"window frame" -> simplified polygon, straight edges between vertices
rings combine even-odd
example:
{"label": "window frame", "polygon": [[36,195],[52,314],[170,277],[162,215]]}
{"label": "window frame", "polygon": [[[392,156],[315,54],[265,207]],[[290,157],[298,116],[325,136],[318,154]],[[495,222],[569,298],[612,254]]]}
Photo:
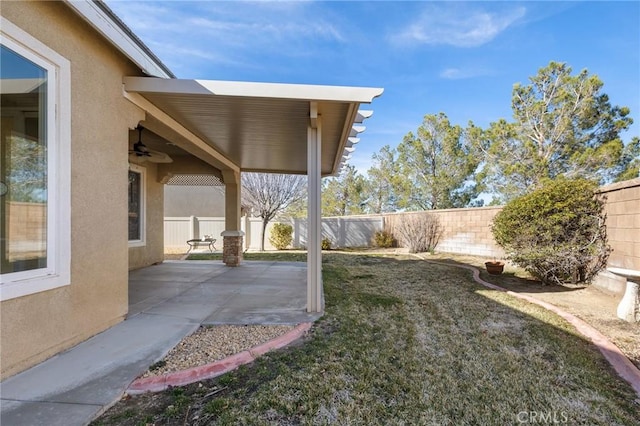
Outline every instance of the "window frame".
{"label": "window frame", "polygon": [[71,281],[70,265],[71,261],[71,234],[70,230],[71,206],[70,202],[71,170],[71,84],[70,61],[5,18],[1,17],[0,35],[2,44],[24,58],[47,70],[47,121],[46,125],[47,169],[47,267],[25,271],[0,274],[0,302],[69,285]]}
{"label": "window frame", "polygon": [[140,238],[136,240],[128,240],[128,247],[142,247],[146,246],[146,176],[147,172],[146,168],[136,164],[130,163],[128,172],[138,173],[140,176],[140,191],[139,195],[140,199],[139,201],[140,209],[139,225],[140,229]]}

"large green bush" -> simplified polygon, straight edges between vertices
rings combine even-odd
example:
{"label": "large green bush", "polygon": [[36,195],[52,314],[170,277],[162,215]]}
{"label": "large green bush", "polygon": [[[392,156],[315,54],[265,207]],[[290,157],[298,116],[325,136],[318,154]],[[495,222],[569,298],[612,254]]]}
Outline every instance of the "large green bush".
{"label": "large green bush", "polygon": [[577,283],[589,283],[594,276],[605,267],[611,250],[607,243],[604,208],[604,201],[594,195],[595,186],[593,182],[581,179],[573,180],[559,179],[546,182],[541,188],[508,203],[494,219],[492,230],[496,242],[503,247],[509,260],[522,267],[546,284]]}
{"label": "large green bush", "polygon": [[292,240],[293,227],[291,225],[282,223],[275,223],[271,230],[271,234],[269,240],[274,247],[279,250],[284,250],[291,244]]}

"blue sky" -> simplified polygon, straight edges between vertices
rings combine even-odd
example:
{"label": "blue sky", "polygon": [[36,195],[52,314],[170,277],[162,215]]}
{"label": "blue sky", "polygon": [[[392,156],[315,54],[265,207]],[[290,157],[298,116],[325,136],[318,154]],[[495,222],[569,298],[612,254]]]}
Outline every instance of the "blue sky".
{"label": "blue sky", "polygon": [[209,1],[128,1],[106,0],[107,4],[150,48],[180,78],[382,87],[386,91],[369,107],[375,114],[365,122],[366,129],[350,162],[364,173],[371,164],[371,155],[385,145],[397,146],[408,132],[416,130],[425,114],[446,113],[453,123],[465,126],[470,120],[483,128],[501,118],[511,119],[511,93],[514,82],[524,83],[551,60],[569,63],[575,72],[585,69],[601,78],[612,104],[630,107],[634,125],[622,135],[625,142],[640,134],[640,2],[575,2],[490,2],[308,1],[231,2]]}

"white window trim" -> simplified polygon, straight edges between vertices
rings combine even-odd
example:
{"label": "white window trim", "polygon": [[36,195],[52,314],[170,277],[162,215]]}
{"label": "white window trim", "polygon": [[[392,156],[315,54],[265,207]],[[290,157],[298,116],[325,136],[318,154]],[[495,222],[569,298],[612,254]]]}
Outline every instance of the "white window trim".
{"label": "white window trim", "polygon": [[65,286],[71,283],[70,265],[71,261],[71,206],[70,202],[71,172],[71,83],[70,62],[65,58],[5,18],[1,16],[0,37],[2,44],[29,60],[48,70],[47,116],[47,148],[48,152],[47,187],[47,267],[33,270],[0,275],[0,301],[8,300]]}
{"label": "white window trim", "polygon": [[129,170],[140,174],[140,186],[141,184],[140,193],[140,239],[136,240],[128,240],[129,247],[141,247],[146,246],[146,172],[146,168],[133,164],[129,164]]}

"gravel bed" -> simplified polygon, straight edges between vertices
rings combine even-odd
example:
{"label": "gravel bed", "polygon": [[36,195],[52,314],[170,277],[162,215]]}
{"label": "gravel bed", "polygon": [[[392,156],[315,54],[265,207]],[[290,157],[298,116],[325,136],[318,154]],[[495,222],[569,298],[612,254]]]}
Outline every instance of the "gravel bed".
{"label": "gravel bed", "polygon": [[223,325],[219,326],[202,326],[192,334],[186,337],[160,361],[154,364],[150,368],[142,377],[157,376],[190,368],[205,365],[232,355],[252,348],[282,335],[293,329],[295,326],[283,325],[268,325]]}

